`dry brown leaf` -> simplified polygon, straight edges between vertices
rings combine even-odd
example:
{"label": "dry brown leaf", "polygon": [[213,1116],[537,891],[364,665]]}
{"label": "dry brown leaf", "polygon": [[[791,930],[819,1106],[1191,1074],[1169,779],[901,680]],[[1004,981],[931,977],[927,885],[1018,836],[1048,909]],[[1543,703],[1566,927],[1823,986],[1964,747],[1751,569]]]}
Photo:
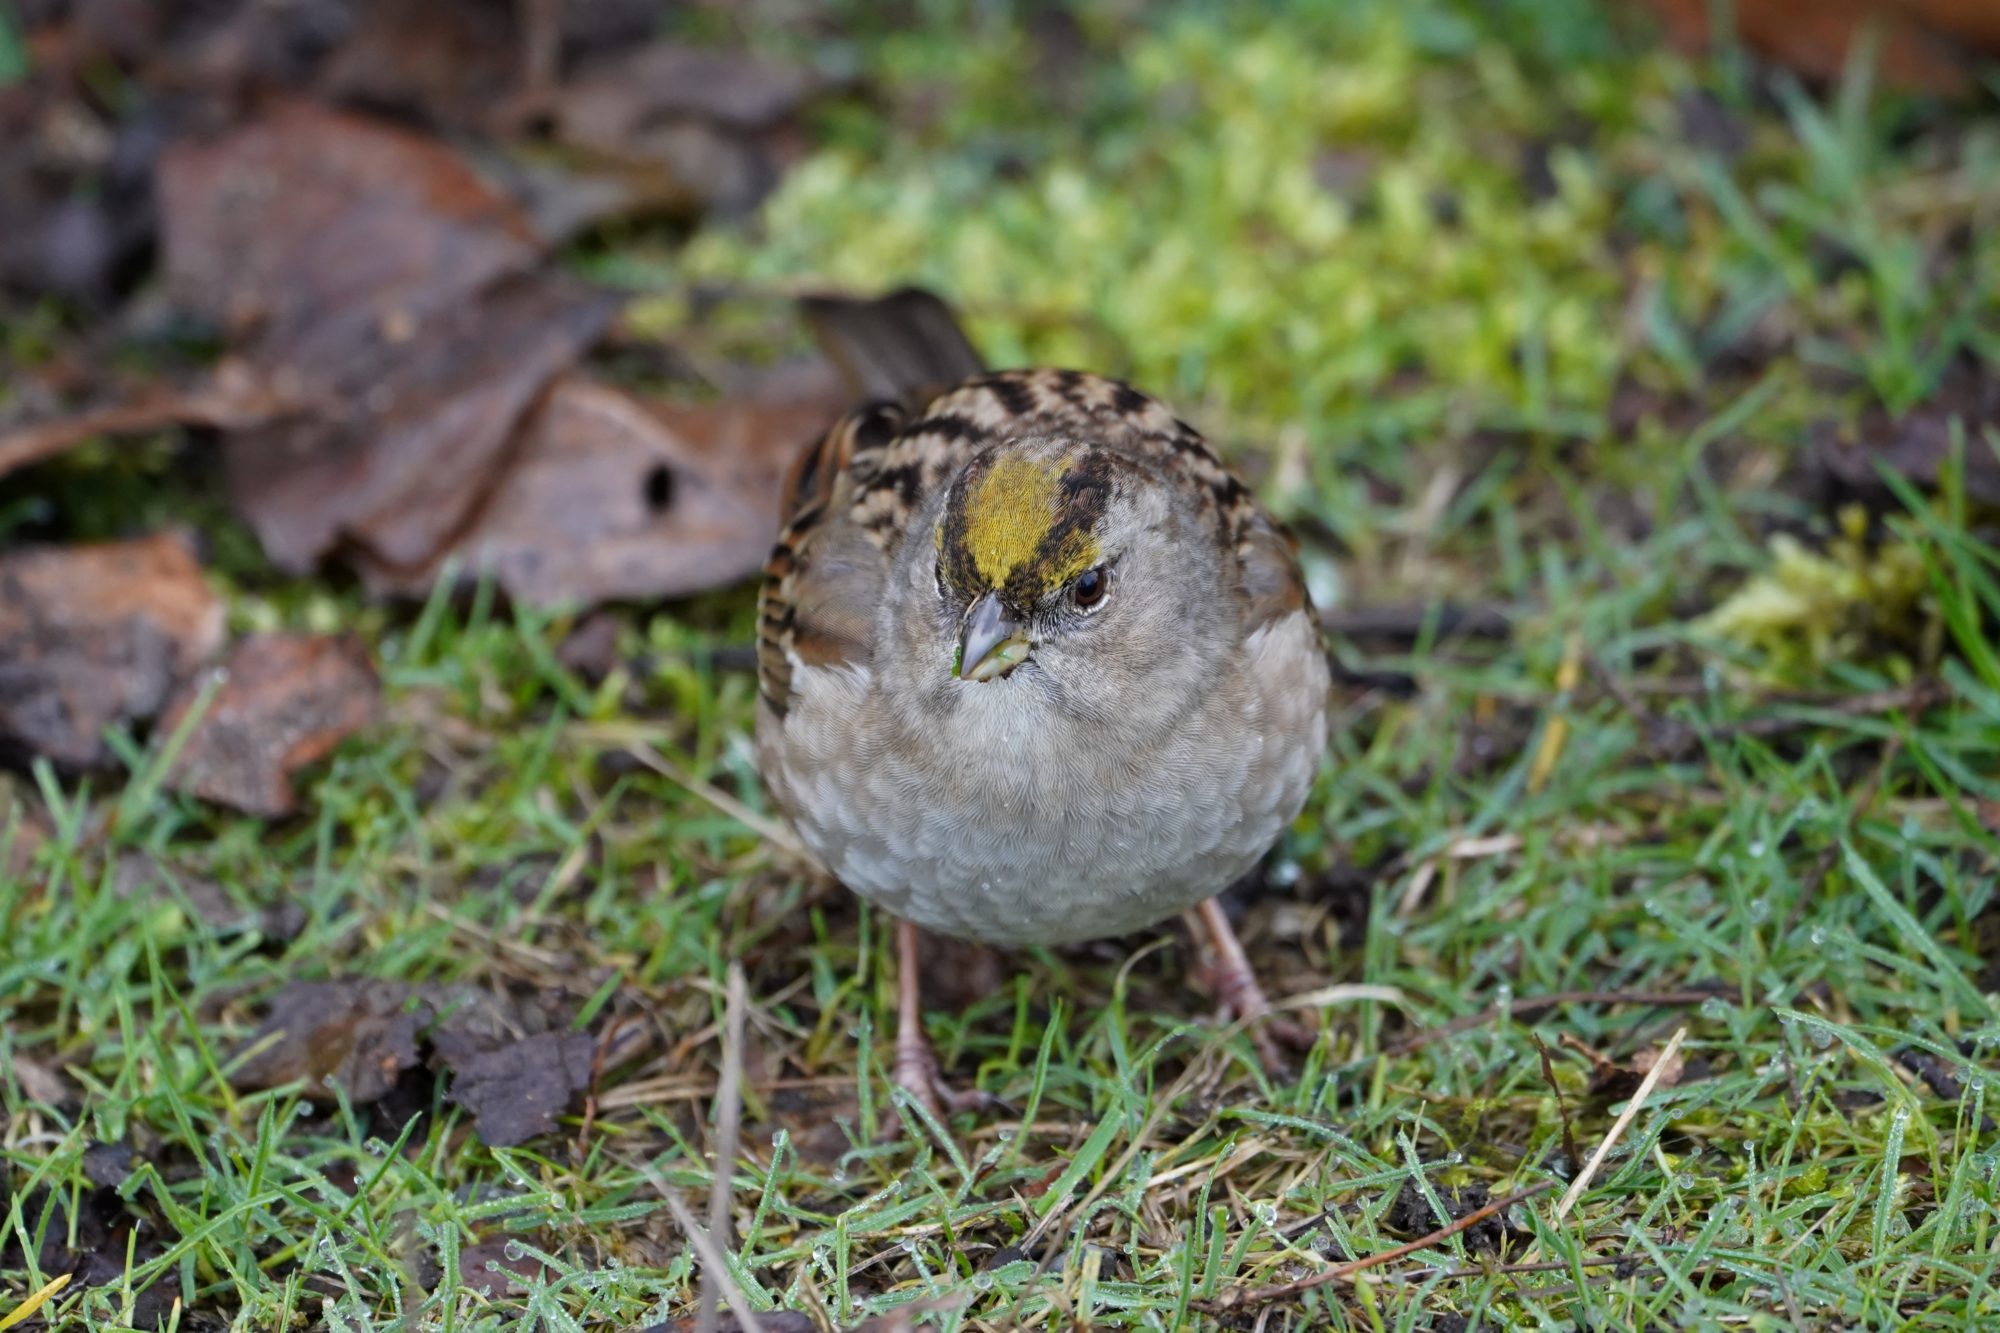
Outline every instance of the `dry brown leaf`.
{"label": "dry brown leaf", "polygon": [[371,335],[339,357],[340,401],[309,421],[283,422],[230,437],[225,455],[232,499],[253,526],[272,561],[290,572],[304,572],[342,543],[352,543],[357,555],[393,568],[428,568],[501,479],[518,423],[550,380],[573,363],[615,314],[615,301],[568,280],[524,274],[392,336]]}
{"label": "dry brown leaf", "polygon": [[[370,724],[379,704],[379,681],[366,645],[358,637],[270,633],[249,636],[234,647],[221,671],[221,684],[186,742],[169,779],[173,787],[254,815],[276,817],[292,813],[298,805],[290,775],[326,756],[340,741]],[[201,693],[198,683],[190,682],[176,699],[163,726],[169,731],[178,726]]]}
{"label": "dry brown leaf", "polygon": [[[469,574],[489,570],[501,588],[518,601],[547,606],[675,597],[733,582],[760,567],[777,532],[781,477],[794,456],[832,421],[842,403],[834,396],[778,404],[748,402],[685,406],[642,401],[618,389],[573,376],[559,382],[528,423],[512,467],[481,514],[450,550]],[[363,562],[362,571],[374,591],[418,595],[431,587],[437,568],[403,571]]]}
{"label": "dry brown leaf", "polygon": [[243,349],[266,369],[285,369],[313,388],[336,383],[353,348],[383,333],[405,339],[421,320],[538,259],[539,245],[525,216],[450,150],[435,140],[369,117],[293,101],[273,105],[255,119],[213,139],[177,142],[162,156],[158,176],[164,266],[170,289],[183,307],[208,315],[243,340]]}
{"label": "dry brown leaf", "polygon": [[1854,500],[1876,510],[1900,508],[1901,503],[1878,469],[1903,477],[1922,491],[1935,492],[1952,453],[1955,438],[1962,440],[1964,494],[1977,505],[2000,508],[2000,452],[1993,441],[2000,436],[2000,373],[1967,372],[1950,376],[1927,401],[1896,417],[1879,408],[1870,409],[1851,429],[1830,424],[1819,430],[1811,466],[1817,472],[1829,506]]}
{"label": "dry brown leaf", "polygon": [[[1972,86],[1968,56],[1973,49],[2000,54],[2000,8],[1987,0],[1736,0],[1732,7],[1738,37],[1761,55],[1815,80],[1832,81],[1842,77],[1855,38],[1873,25],[1879,36],[1879,68],[1882,79],[1894,86],[1951,94],[1967,92]],[[1705,0],[1649,0],[1676,44],[1695,51],[1710,46],[1712,6]]]}
{"label": "dry brown leaf", "polygon": [[274,997],[267,1018],[244,1046],[243,1058],[229,1077],[239,1089],[264,1090],[302,1081],[305,1097],[332,1101],[336,1082],[351,1104],[364,1105],[386,1094],[405,1070],[415,1067],[419,1059],[418,1036],[435,1015],[434,1005],[410,984],[392,980],[354,979],[345,981],[292,983]]}
{"label": "dry brown leaf", "polygon": [[524,213],[447,148],[428,138],[361,116],[285,102],[258,120],[213,141],[176,145],[162,163],[161,190],[167,274],[180,299],[233,329],[244,357],[276,392],[308,408],[305,416],[233,435],[226,450],[232,496],[279,567],[301,573],[344,542],[391,568],[427,567],[497,482],[518,421],[547,385],[595,341],[615,312],[616,300],[566,278],[533,270],[541,245]]}
{"label": "dry brown leaf", "polygon": [[514,1146],[555,1130],[557,1117],[566,1111],[591,1081],[595,1043],[590,1033],[549,1031],[466,1057],[454,1065],[450,1099],[473,1116],[476,1135],[490,1147]]}
{"label": "dry brown leaf", "polygon": [[243,1047],[230,1082],[239,1089],[262,1090],[299,1082],[310,1099],[331,1100],[335,1083],[352,1106],[383,1099],[405,1074],[423,1064],[451,1078],[450,1099],[466,1108],[482,1141],[495,1146],[509,1146],[550,1131],[593,1076],[597,1043],[591,1034],[568,1031],[560,1011],[530,999],[519,1004],[470,986],[421,985],[386,979],[353,978],[290,984],[273,997],[266,1018]]}
{"label": "dry brown leaf", "polygon": [[803,151],[803,140],[791,123],[794,115],[820,85],[809,71],[743,53],[656,42],[597,64],[557,94],[552,110],[559,139],[607,161],[643,168],[657,175],[652,194],[689,213],[709,208],[737,214],[752,207],[774,187],[782,173]]}
{"label": "dry brown leaf", "polygon": [[53,458],[99,436],[147,434],[179,425],[242,427],[270,420],[288,410],[289,404],[272,392],[239,363],[227,362],[194,389],[148,386],[126,401],[72,411],[0,429],[0,475]]}
{"label": "dry brown leaf", "polygon": [[176,687],[223,646],[224,604],[209,587],[186,536],[164,532],[148,538],[100,545],[23,550],[0,558],[0,742],[75,768],[103,766],[113,757],[102,739],[107,728],[150,720],[165,705]]}

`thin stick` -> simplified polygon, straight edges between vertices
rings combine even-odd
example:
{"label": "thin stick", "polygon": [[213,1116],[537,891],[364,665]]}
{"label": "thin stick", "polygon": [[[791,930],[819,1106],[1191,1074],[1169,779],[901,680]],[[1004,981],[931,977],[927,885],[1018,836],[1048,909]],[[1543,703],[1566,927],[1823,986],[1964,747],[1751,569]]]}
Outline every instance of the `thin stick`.
{"label": "thin stick", "polygon": [[[739,1143],[744,1030],[747,1005],[747,985],[741,964],[732,960],[727,971],[722,1063],[716,1108],[716,1134],[710,1196],[708,1233],[718,1246],[726,1246],[730,1241],[734,1167]],[[695,1333],[716,1333],[719,1316],[718,1299],[722,1270],[705,1266]]]}
{"label": "thin stick", "polygon": [[1263,1304],[1292,1297],[1331,1283],[1350,1279],[1362,1271],[1382,1265],[1450,1238],[1503,1211],[1553,1188],[1556,1182],[1544,1181],[1490,1203],[1424,1236],[1392,1249],[1347,1262],[1295,1282],[1257,1288],[1237,1289],[1220,1298],[1201,1303],[1206,1312],[1221,1313],[1248,1304]]}
{"label": "thin stick", "polygon": [[[628,753],[642,765],[663,776],[758,833],[769,841],[801,858],[809,856],[804,846],[787,827],[756,812],[732,796],[695,777],[644,741],[635,738],[625,742]],[[615,742],[621,739],[614,728],[602,732]]]}
{"label": "thin stick", "polygon": [[[1520,1018],[1554,1007],[1571,1004],[1636,1004],[1658,1006],[1693,1006],[1715,997],[1721,992],[1711,989],[1689,989],[1674,991],[1571,991],[1514,1000],[1504,1011],[1512,1017]],[[1435,1028],[1421,1030],[1388,1047],[1385,1053],[1391,1056],[1405,1055],[1433,1043],[1485,1025],[1500,1018],[1503,1008],[1494,1006],[1474,1014],[1450,1021]]]}
{"label": "thin stick", "polygon": [[669,1189],[663,1191],[665,1201],[702,1265],[704,1290],[713,1281],[736,1319],[740,1329],[749,1330],[759,1327],[758,1318],[740,1289],[729,1274],[724,1256],[712,1238],[702,1229],[678,1194]]}
{"label": "thin stick", "polygon": [[1612,1150],[1676,1057],[1688,1030],[1684,1026],[1675,1032],[1601,1142],[1559,1201],[1554,1211],[1554,1220],[1560,1224],[1588,1186]]}

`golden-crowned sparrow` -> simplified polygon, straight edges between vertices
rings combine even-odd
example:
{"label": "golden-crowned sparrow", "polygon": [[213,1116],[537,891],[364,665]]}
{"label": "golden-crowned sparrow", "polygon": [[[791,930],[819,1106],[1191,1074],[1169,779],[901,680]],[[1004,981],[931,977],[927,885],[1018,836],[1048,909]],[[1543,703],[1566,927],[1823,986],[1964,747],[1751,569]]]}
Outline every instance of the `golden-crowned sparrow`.
{"label": "golden-crowned sparrow", "polygon": [[861,386],[881,399],[840,421],[801,461],[789,491],[790,518],[769,562],[760,606],[758,752],[766,784],[808,848],[849,888],[899,918],[900,1019],[895,1076],[931,1106],[967,1107],[982,1099],[946,1088],[920,1024],[915,963],[919,928],[997,945],[1053,944],[1126,933],[1191,909],[1214,954],[1210,970],[1225,1007],[1249,1021],[1268,1009],[1214,896],[1256,864],[1302,807],[1325,746],[1329,670],[1289,537],[1189,426],[1155,399],[1119,381],[1069,370],[986,372],[936,298],[908,291],[879,302],[820,301],[809,307],[822,338]]}

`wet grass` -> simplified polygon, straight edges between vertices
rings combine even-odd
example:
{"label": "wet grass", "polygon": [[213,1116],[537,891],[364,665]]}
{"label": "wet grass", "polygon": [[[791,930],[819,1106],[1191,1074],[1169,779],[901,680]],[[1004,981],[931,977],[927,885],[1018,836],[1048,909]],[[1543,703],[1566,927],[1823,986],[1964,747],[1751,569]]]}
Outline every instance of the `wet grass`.
{"label": "wet grass", "polygon": [[[1189,2],[1147,36],[1115,5],[1057,24],[992,7],[846,31],[877,92],[829,114],[822,147],[753,224],[672,250],[643,235],[600,242],[579,263],[633,287],[667,327],[714,283],[762,300],[810,283],[926,281],[962,304],[997,362],[1053,360],[1126,374],[1178,401],[1300,526],[1318,594],[1337,629],[1387,607],[1395,624],[1333,638],[1349,680],[1314,799],[1243,904],[1243,933],[1273,992],[1307,998],[1323,1032],[1291,1079],[1267,1079],[1243,1035],[1210,1027],[1178,933],[988,960],[940,950],[930,1024],[948,1064],[1019,1111],[940,1127],[891,1094],[884,1074],[893,1007],[885,922],[808,873],[773,839],[750,753],[749,590],[620,618],[619,667],[595,684],[559,665],[571,621],[437,601],[417,612],[358,611],[347,592],[273,583],[221,544],[239,624],[360,624],[382,659],[390,716],[311,782],[311,814],[278,826],[230,817],[159,790],[160,742],[131,746],[128,781],[78,786],[36,771],[0,794],[0,849],[45,834],[21,871],[0,875],[0,1320],[81,1254],[94,1266],[35,1315],[88,1325],[634,1327],[689,1314],[698,1272],[664,1196],[706,1197],[728,966],[748,977],[742,1150],[731,1168],[730,1279],[753,1309],[798,1309],[835,1328],[899,1311],[944,1327],[1962,1327],[1995,1317],[1994,894],[2000,867],[2000,554],[1969,476],[2000,458],[1993,432],[1965,426],[1937,469],[1846,520],[1828,504],[1817,446],[1875,414],[1918,410],[1955,376],[1990,381],[2000,349],[2000,119],[1872,91],[1865,70],[1817,95],[1734,58],[1697,66],[1649,49],[1581,3],[1513,3],[1299,6],[1281,22]],[[650,1035],[555,1137],[487,1149],[431,1078],[367,1107],[235,1089],[229,1075],[266,999],[293,979],[359,974],[556,997],[577,1028]],[[80,533],[115,531],[175,492],[92,485],[103,459],[52,470]],[[1544,1186],[1501,1217],[1349,1278],[1269,1301],[1253,1293],[1397,1247],[1485,1200]],[[1555,1205],[1633,1094],[1639,1058],[1684,1031],[1680,1069],[1654,1087],[1565,1215]],[[1854,566],[1897,561],[1894,579],[1785,568],[1774,533],[1820,552],[1852,530]],[[1452,630],[1446,603],[1506,622],[1503,635]],[[1747,586],[1767,594],[1727,623],[1702,618]],[[197,882],[243,910],[201,909]]]}

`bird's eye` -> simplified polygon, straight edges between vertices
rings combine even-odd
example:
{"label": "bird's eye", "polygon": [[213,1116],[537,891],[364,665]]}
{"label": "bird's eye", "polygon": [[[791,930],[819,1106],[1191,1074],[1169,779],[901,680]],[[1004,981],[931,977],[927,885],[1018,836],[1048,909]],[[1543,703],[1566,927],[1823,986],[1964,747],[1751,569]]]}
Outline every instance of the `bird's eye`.
{"label": "bird's eye", "polygon": [[1076,578],[1072,585],[1073,600],[1079,608],[1090,609],[1102,602],[1108,590],[1108,575],[1102,566],[1087,570]]}

